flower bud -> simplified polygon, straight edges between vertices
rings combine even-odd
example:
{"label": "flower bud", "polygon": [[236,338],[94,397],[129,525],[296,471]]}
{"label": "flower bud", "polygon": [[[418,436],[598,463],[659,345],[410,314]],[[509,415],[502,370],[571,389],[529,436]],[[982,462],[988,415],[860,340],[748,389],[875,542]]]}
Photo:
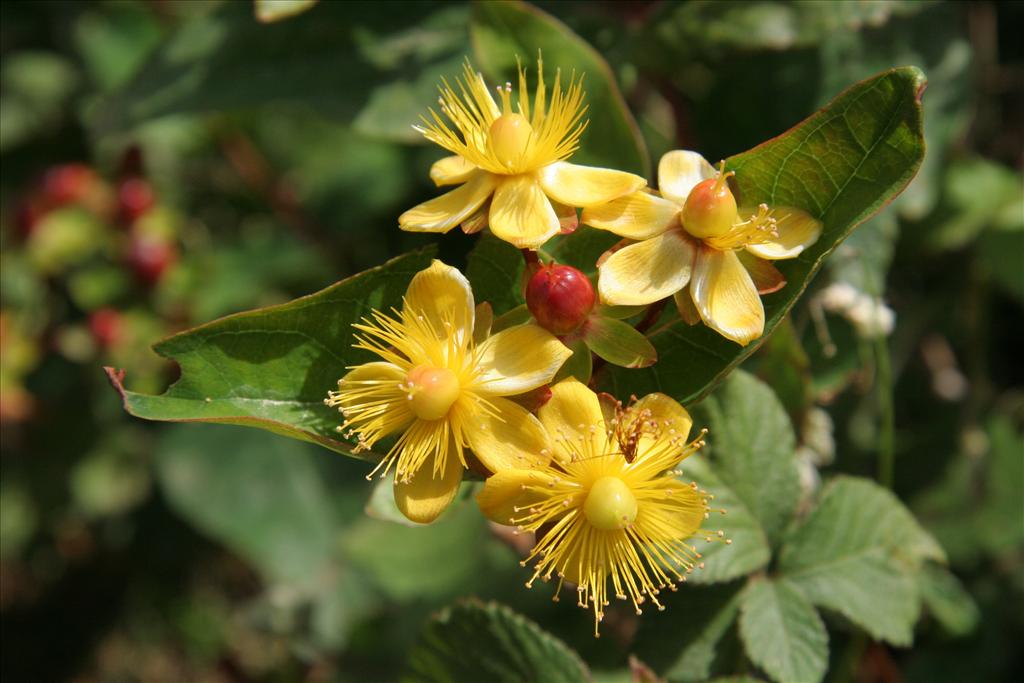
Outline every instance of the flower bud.
{"label": "flower bud", "polygon": [[682,214],[682,225],[689,234],[699,238],[717,237],[726,234],[737,221],[738,213],[736,201],[726,181],[726,176],[721,174],[716,178],[704,180],[696,185],[687,197]]}
{"label": "flower bud", "polygon": [[588,317],[595,304],[595,293],[591,283],[584,273],[571,266],[552,264],[541,267],[529,280],[526,290],[526,303],[532,315],[542,327],[557,335],[569,334],[579,328]]}

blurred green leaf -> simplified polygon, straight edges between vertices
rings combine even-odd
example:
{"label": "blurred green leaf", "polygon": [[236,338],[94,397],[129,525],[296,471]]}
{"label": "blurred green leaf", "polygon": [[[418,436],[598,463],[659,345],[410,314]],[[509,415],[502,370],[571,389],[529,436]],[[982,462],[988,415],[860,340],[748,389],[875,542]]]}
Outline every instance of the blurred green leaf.
{"label": "blurred green leaf", "polygon": [[919,11],[923,3],[906,1],[869,0],[864,2],[823,3],[810,1],[725,3],[704,0],[679,5],[656,27],[662,39],[690,55],[732,51],[782,50],[815,44],[829,40],[838,31],[855,31],[865,26],[877,26],[885,23],[892,15],[909,14]]}
{"label": "blurred green leaf", "polygon": [[[466,8],[438,8],[425,3],[324,2],[286,21],[264,24],[254,20],[248,2],[226,3],[191,18],[158,48],[150,60],[129,82],[101,102],[91,114],[92,124],[102,132],[118,131],[152,119],[178,113],[220,112],[284,101],[302,103],[333,117],[353,117],[361,131],[414,141],[420,137],[409,128],[435,99],[438,78],[457,68],[466,44]],[[379,49],[394,57],[388,62],[381,61]]]}
{"label": "blurred green leaf", "polygon": [[796,443],[792,423],[771,388],[744,371],[735,371],[704,404],[709,420],[709,433],[706,438],[710,446],[715,473],[730,488],[763,528],[769,542],[776,543],[792,516],[800,496],[800,487],[795,454]]}
{"label": "blurred green leaf", "polygon": [[74,41],[85,65],[100,91],[108,91],[125,83],[142,65],[154,49],[159,45],[164,33],[157,13],[143,4],[129,3],[106,3],[100,6],[94,6],[77,18],[74,24]]}
{"label": "blurred green leaf", "polygon": [[471,601],[458,604],[442,612],[426,628],[419,642],[410,655],[410,672],[405,681],[448,683],[522,683],[528,681],[538,683],[584,683],[590,679],[586,666],[579,657],[563,643],[506,607],[492,603],[486,604]]}
{"label": "blurred green leaf", "polygon": [[867,480],[843,476],[832,480],[823,490],[818,504],[802,525],[786,539],[779,557],[779,573],[801,589],[814,604],[838,611],[874,637],[899,645],[909,645],[920,607],[914,574],[925,560],[945,561],[944,552],[892,493]]}
{"label": "blurred green leaf", "polygon": [[742,593],[739,623],[739,631],[751,660],[780,683],[795,681],[810,683],[821,681],[826,671],[828,660],[828,634],[817,612],[800,591],[784,579],[776,580],[755,580]]}
{"label": "blurred green leaf", "polygon": [[684,587],[675,593],[661,596],[667,610],[648,614],[641,619],[634,647],[639,657],[668,679],[684,681],[706,681],[711,674],[716,658],[721,649],[719,644],[738,616],[742,584],[737,582],[725,585]]}
{"label": "blurred green leaf", "polygon": [[541,50],[546,66],[545,82],[551,83],[553,67],[561,70],[563,80],[572,72],[585,75],[584,87],[590,122],[583,137],[580,150],[572,156],[572,162],[623,169],[649,177],[650,164],[645,145],[636,122],[627,106],[609,66],[600,53],[558,20],[527,3],[508,0],[474,3],[470,31],[474,52],[483,70],[499,83],[510,79],[514,73],[518,58],[534,85],[537,54]]}
{"label": "blurred green leaf", "polygon": [[184,425],[164,432],[156,450],[157,473],[163,490],[174,509],[198,528],[242,555],[272,580],[303,584],[316,580],[330,562],[336,545],[334,512],[313,460],[323,456],[294,441],[267,438],[256,432],[237,428]]}
{"label": "blurred green leaf", "polygon": [[934,564],[926,564],[919,575],[919,586],[922,599],[928,610],[949,634],[956,636],[962,636],[974,631],[979,619],[979,609],[974,600],[961,583],[958,578],[946,569]]}
{"label": "blurred green leaf", "polygon": [[283,20],[302,13],[312,8],[319,0],[254,0],[256,17],[260,22],[271,23]]}
{"label": "blurred green leaf", "polygon": [[929,222],[929,228],[925,236],[929,245],[939,249],[957,249],[973,241],[996,221],[1003,211],[1011,210],[1018,223],[1024,222],[1024,212],[1012,210],[1020,209],[1024,196],[1021,176],[1003,165],[978,157],[954,160],[946,169],[942,202]]}
{"label": "blurred green leaf", "polygon": [[153,349],[159,354],[180,364],[182,377],[161,396],[137,394],[123,388],[123,374],[107,368],[110,379],[123,398],[125,410],[139,418],[161,421],[211,422],[252,426],[319,444],[350,456],[353,448],[339,438],[335,428],[340,423],[337,411],[323,404],[327,393],[346,372],[348,366],[371,360],[369,353],[352,349],[352,324],[375,309],[398,305],[412,276],[429,265],[433,251],[429,249],[395,258],[385,264],[338,283],[319,292],[285,304],[230,316],[162,340]]}
{"label": "blurred green leaf", "polygon": [[[801,207],[823,220],[823,233],[817,242],[795,259],[775,262],[789,283],[779,292],[764,297],[767,337],[781,321],[834,248],[859,224],[899,193],[916,173],[924,154],[920,97],[926,79],[917,68],[907,67],[888,71],[851,87],[823,109],[788,132],[726,162],[727,169],[735,171],[741,203]],[[659,363],[646,370],[621,370],[611,367],[601,381],[603,388],[620,395],[642,395],[663,387],[685,404],[703,397],[758,346],[759,341],[741,348],[703,325],[689,326],[679,321],[657,328],[650,336],[658,352]]]}
{"label": "blurred green leaf", "polygon": [[43,133],[58,123],[64,106],[79,84],[79,74],[72,64],[59,55],[46,52],[21,51],[5,56],[0,74],[2,89],[0,96],[0,150],[5,152],[32,137]]}

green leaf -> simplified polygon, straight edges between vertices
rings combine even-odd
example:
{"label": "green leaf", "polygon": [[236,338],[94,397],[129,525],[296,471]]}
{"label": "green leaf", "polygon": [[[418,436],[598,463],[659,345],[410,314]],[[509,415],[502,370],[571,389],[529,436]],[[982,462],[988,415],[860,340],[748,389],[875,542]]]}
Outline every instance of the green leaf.
{"label": "green leaf", "polygon": [[826,486],[816,507],[801,526],[785,541],[779,556],[779,571],[802,590],[814,604],[836,610],[877,638],[899,645],[910,644],[920,605],[914,574],[925,560],[945,561],[943,551],[891,492],[867,480],[840,476]]}
{"label": "green leaf", "polygon": [[174,114],[232,111],[277,102],[300,103],[334,119],[351,118],[359,131],[405,141],[422,141],[422,137],[410,128],[435,100],[439,78],[457,73],[466,48],[467,7],[437,7],[421,3],[325,2],[285,21],[267,24],[254,21],[250,4],[236,1],[194,15],[164,41],[134,77],[90,110],[90,123],[99,132],[117,132],[150,120]]}
{"label": "green leaf", "polygon": [[818,241],[797,258],[774,262],[789,283],[781,291],[763,297],[766,319],[764,336],[757,342],[741,348],[703,325],[689,326],[678,319],[657,329],[650,336],[658,352],[660,363],[641,371],[610,368],[601,383],[611,393],[644,395],[663,387],[684,404],[702,398],[768,336],[783,319],[834,248],[860,224],[902,191],[919,167],[924,154],[920,96],[926,80],[917,68],[905,67],[885,72],[851,87],[824,108],[789,131],[753,149],[726,160],[726,167],[734,172],[742,204],[788,205],[805,209],[823,221],[823,232]]}
{"label": "green leaf", "polygon": [[363,495],[361,477],[352,477],[350,470],[359,468],[355,463],[325,456],[309,446],[292,440],[270,439],[252,430],[204,425],[178,425],[163,431],[156,449],[156,476],[171,507],[200,531],[230,548],[254,566],[272,590],[278,590],[277,609],[309,611],[311,636],[324,647],[342,646],[353,623],[373,607],[375,598],[364,580],[341,559],[339,540],[349,514],[358,514],[358,505],[345,512],[334,501]]}
{"label": "green leaf", "polygon": [[373,360],[369,353],[353,349],[352,324],[373,310],[398,305],[412,276],[430,264],[431,248],[399,257],[320,291],[285,304],[232,315],[165,339],[153,348],[159,355],[178,362],[182,377],[159,397],[135,393],[124,389],[124,372],[106,368],[112,384],[122,395],[125,410],[138,418],[160,421],[209,422],[253,426],[283,435],[312,442],[351,456],[353,447],[340,439],[335,429],[341,419],[336,410],[323,404],[328,391],[334,388],[348,366]]}
{"label": "green leaf", "polygon": [[571,72],[585,75],[584,87],[590,120],[579,151],[573,155],[571,162],[618,168],[649,176],[650,163],[643,139],[606,61],[596,50],[562,23],[541,10],[521,1],[475,2],[470,25],[470,33],[475,55],[484,71],[503,83],[513,75],[518,57],[530,77],[530,84],[535,83],[535,69],[538,50],[542,51],[546,69],[545,80],[550,84],[555,69],[561,69],[563,84]]}
{"label": "green leaf", "polygon": [[264,23],[271,23],[283,20],[302,13],[312,8],[319,0],[255,0],[255,14],[257,19]]}
{"label": "green leaf", "polygon": [[477,302],[490,302],[496,314],[503,314],[524,303],[522,278],[525,264],[519,249],[487,233],[481,235],[467,258],[466,278],[470,281]]}
{"label": "green leaf", "polygon": [[784,683],[791,681],[810,683],[823,680],[828,660],[828,635],[818,613],[799,590],[784,580],[756,580],[743,591],[739,623],[739,631],[751,660],[776,680]]}
{"label": "green leaf", "polygon": [[302,444],[280,439],[268,439],[258,433],[237,428],[182,425],[165,432],[156,449],[157,476],[164,493],[173,508],[198,529],[222,542],[248,560],[270,579],[304,584],[308,582],[330,562],[335,541],[335,514],[315,463],[316,453]]}
{"label": "green leaf", "polygon": [[922,569],[918,577],[921,596],[928,610],[949,634],[956,636],[963,636],[973,632],[980,618],[978,606],[956,576],[944,568],[934,564],[927,564]]}
{"label": "green leaf", "polygon": [[733,580],[766,567],[771,557],[771,549],[763,528],[757,519],[733,490],[718,475],[710,466],[703,454],[696,454],[680,465],[684,473],[683,479],[696,481],[700,487],[714,496],[712,505],[716,508],[727,512],[723,515],[713,512],[704,527],[714,539],[720,529],[729,543],[714,540],[709,544],[698,538],[694,539],[698,550],[701,554],[704,567],[689,575],[688,582],[700,584],[718,583]]}
{"label": "green leaf", "polygon": [[640,658],[670,680],[705,681],[710,676],[720,649],[719,644],[734,622],[739,610],[742,583],[735,583],[716,586],[683,586],[676,592],[659,596],[667,610],[645,614],[640,621],[638,633],[634,641],[635,652]]}
{"label": "green leaf", "polygon": [[590,348],[584,340],[577,340],[568,344],[573,353],[563,364],[552,381],[554,383],[571,376],[585,384],[589,383],[593,367],[593,358]]}
{"label": "green leaf", "polygon": [[647,367],[657,361],[656,351],[646,337],[627,323],[608,317],[593,316],[586,323],[583,331],[586,343],[595,354],[612,364],[627,368],[638,368]]}
{"label": "green leaf", "polygon": [[428,625],[411,654],[410,673],[405,680],[414,682],[461,683],[523,683],[527,681],[539,683],[583,683],[589,680],[589,673],[580,658],[562,642],[506,607],[493,603],[484,604],[476,601],[465,601],[445,610]]}
{"label": "green leaf", "polygon": [[705,409],[709,418],[709,433],[706,438],[709,445],[715,472],[759,522],[770,542],[775,543],[789,522],[800,497],[800,486],[795,453],[796,444],[790,419],[770,387],[745,372],[737,371],[705,402]]}

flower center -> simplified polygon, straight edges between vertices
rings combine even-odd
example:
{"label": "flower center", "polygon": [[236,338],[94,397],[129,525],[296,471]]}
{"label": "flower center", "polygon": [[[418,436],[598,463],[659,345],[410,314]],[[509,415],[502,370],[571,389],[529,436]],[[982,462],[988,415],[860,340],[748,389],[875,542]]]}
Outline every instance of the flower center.
{"label": "flower center", "polygon": [[527,119],[523,115],[516,113],[505,113],[495,119],[491,125],[489,133],[492,150],[500,162],[507,167],[513,167],[521,161],[533,133],[532,127]]}
{"label": "flower center", "polygon": [[632,523],[636,518],[638,510],[636,498],[624,481],[616,476],[607,476],[599,479],[592,485],[583,507],[585,516],[592,526],[603,531],[610,531],[622,529]]}
{"label": "flower center", "polygon": [[738,217],[737,204],[727,182],[728,174],[720,172],[716,178],[708,179],[697,184],[690,192],[683,207],[682,222],[684,229],[693,236],[701,239],[724,235],[731,230]]}
{"label": "flower center", "polygon": [[436,420],[446,416],[449,410],[460,395],[460,383],[455,373],[447,368],[437,368],[425,365],[421,365],[409,372],[405,386],[412,411],[419,418],[425,420]]}

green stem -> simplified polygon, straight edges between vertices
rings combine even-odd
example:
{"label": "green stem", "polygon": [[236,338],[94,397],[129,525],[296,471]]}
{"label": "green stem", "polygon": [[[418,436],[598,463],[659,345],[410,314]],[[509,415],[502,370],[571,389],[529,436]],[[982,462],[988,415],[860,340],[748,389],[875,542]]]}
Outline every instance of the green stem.
{"label": "green stem", "polygon": [[879,335],[875,342],[876,370],[876,383],[878,394],[878,403],[880,415],[878,477],[880,483],[887,488],[893,488],[894,472],[894,402],[890,350],[888,346],[887,338],[883,335]]}

